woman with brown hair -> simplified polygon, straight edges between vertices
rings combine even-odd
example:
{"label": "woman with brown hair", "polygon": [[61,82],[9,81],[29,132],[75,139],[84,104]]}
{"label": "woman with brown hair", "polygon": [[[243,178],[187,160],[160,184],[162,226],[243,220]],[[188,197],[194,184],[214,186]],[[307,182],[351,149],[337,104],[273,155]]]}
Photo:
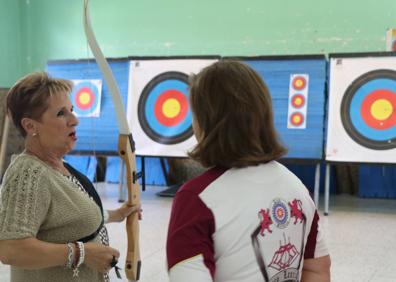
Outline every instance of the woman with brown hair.
{"label": "woman with brown hair", "polygon": [[116,210],[104,211],[98,194],[89,179],[63,161],[63,157],[74,147],[77,139],[76,128],[78,120],[74,114],[69,95],[72,89],[72,82],[66,80],[51,78],[45,73],[33,73],[19,80],[11,89],[7,95],[7,110],[15,125],[25,139],[25,151],[14,158],[5,173],[0,194],[0,261],[11,266],[11,281],[47,282],[78,281],[109,281],[107,271],[117,263],[119,252],[109,246],[107,230],[103,223],[122,221],[138,208],[124,205]]}
{"label": "woman with brown hair", "polygon": [[277,161],[287,151],[280,143],[274,126],[271,99],[268,89],[257,73],[247,65],[233,61],[220,61],[204,69],[197,75],[192,77],[190,88],[190,100],[193,114],[193,127],[198,143],[189,155],[209,169],[206,172],[188,182],[179,189],[174,200],[169,226],[167,244],[167,256],[170,282],[190,281],[238,281],[242,282],[271,281],[305,281],[326,282],[330,281],[330,259],[319,223],[319,217],[314,204],[307,190],[298,178]]}

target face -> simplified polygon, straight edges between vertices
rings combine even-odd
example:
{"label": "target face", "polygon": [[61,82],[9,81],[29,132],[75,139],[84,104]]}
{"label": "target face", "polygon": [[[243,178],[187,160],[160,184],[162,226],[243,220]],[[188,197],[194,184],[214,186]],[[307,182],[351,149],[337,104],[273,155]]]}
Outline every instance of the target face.
{"label": "target face", "polygon": [[296,90],[301,90],[305,88],[307,83],[305,77],[301,76],[296,76],[292,81],[292,87]]}
{"label": "target face", "polygon": [[175,144],[185,141],[193,135],[192,122],[192,114],[189,105],[188,76],[181,72],[171,71],[159,74],[148,83],[143,90],[138,103],[138,115],[139,121],[144,132],[154,141],[163,144]]}
{"label": "target face", "polygon": [[396,98],[396,56],[371,53],[360,56],[356,54],[349,56],[344,54],[331,56],[330,61],[329,90],[326,147],[326,160],[331,161],[375,163],[395,163],[396,155],[396,122],[395,118]]}
{"label": "target face", "polygon": [[287,227],[289,220],[289,212],[287,204],[284,200],[279,199],[275,199],[272,204],[271,210],[272,216],[273,217],[271,217],[278,228],[283,228]]}
{"label": "target face", "polygon": [[291,98],[291,102],[293,107],[299,109],[297,108],[302,108],[305,104],[305,96],[301,94],[296,94]]}
{"label": "target face", "polygon": [[299,125],[303,124],[304,120],[304,115],[298,112],[293,113],[290,117],[290,123],[294,126],[301,126]]}
{"label": "target face", "polygon": [[71,94],[71,98],[74,112],[77,117],[99,117],[100,113],[101,84],[101,80],[73,80],[74,86]]}
{"label": "target face", "polygon": [[288,103],[287,124],[287,129],[305,129],[307,124],[307,112],[308,92],[308,88],[309,74],[290,74],[289,95]]}
{"label": "target face", "polygon": [[193,135],[192,122],[192,114],[189,103],[188,75],[193,74],[197,74],[200,70],[217,61],[216,59],[208,58],[196,58],[162,57],[160,58],[137,58],[130,61],[129,66],[128,96],[127,105],[127,119],[131,130],[134,134],[137,155],[173,157],[186,157],[188,153],[196,144],[196,139]]}
{"label": "target face", "polygon": [[362,75],[352,82],[346,91],[341,104],[341,117],[342,123],[347,133],[354,141],[367,148],[379,150],[385,150],[395,148],[396,134],[396,72],[391,70],[375,70]]}

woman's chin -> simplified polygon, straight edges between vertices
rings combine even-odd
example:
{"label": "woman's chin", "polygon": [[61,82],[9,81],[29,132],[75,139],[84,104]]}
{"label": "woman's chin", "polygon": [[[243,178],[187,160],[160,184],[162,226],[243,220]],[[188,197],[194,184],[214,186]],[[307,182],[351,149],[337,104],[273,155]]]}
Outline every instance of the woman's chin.
{"label": "woman's chin", "polygon": [[75,142],[71,143],[73,144],[68,144],[67,148],[66,146],[64,150],[64,155],[68,154],[69,153],[73,150],[74,150],[75,146]]}

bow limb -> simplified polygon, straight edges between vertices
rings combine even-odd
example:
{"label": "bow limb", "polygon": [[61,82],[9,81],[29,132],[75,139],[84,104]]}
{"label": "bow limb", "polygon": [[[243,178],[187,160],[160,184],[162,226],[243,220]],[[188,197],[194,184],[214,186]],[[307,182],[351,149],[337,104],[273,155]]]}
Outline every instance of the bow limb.
{"label": "bow limb", "polygon": [[[97,63],[103,74],[104,79],[110,92],[115,109],[119,128],[119,136],[118,151],[120,156],[126,164],[128,193],[128,206],[140,206],[140,188],[137,179],[134,141],[127,122],[126,115],[121,96],[116,82],[112,72],[96,40],[90,21],[88,4],[89,0],[84,0],[84,28],[88,43]],[[138,213],[133,213],[126,219],[126,226],[128,241],[128,248],[126,256],[126,261],[125,270],[127,278],[131,281],[135,281],[139,280],[141,263],[140,259],[139,242],[139,218]]]}

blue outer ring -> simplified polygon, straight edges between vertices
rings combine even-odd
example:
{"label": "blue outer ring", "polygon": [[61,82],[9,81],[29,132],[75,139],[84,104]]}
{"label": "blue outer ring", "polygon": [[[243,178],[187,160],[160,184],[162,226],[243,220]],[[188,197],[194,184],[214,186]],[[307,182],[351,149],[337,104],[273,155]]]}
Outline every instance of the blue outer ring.
{"label": "blue outer ring", "polygon": [[184,82],[174,79],[171,79],[160,82],[153,87],[151,91],[148,95],[145,106],[145,114],[147,122],[151,129],[159,135],[166,137],[172,137],[181,134],[187,130],[191,126],[192,122],[192,116],[190,108],[184,120],[177,124],[173,126],[166,126],[160,123],[157,119],[154,113],[155,108],[155,104],[161,94],[170,89],[174,89],[184,94],[188,101],[188,85]]}
{"label": "blue outer ring", "polygon": [[351,101],[349,112],[350,118],[351,116],[351,121],[357,132],[369,139],[377,141],[385,141],[396,137],[396,126],[386,129],[382,130],[373,128],[367,125],[362,117],[360,113],[364,99],[370,94],[374,91],[381,89],[385,89],[390,90],[396,94],[396,81],[388,79],[373,79],[360,87],[355,93]]}

